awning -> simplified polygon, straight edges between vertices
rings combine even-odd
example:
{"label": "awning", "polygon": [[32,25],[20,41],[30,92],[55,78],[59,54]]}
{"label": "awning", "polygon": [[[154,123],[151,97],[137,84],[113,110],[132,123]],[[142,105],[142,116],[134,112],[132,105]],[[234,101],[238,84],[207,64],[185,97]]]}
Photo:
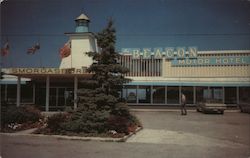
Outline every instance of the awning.
{"label": "awning", "polygon": [[128,85],[136,85],[155,86],[201,86],[218,87],[250,87],[250,82],[166,82],[146,82],[136,81],[132,81],[132,82],[125,84]]}

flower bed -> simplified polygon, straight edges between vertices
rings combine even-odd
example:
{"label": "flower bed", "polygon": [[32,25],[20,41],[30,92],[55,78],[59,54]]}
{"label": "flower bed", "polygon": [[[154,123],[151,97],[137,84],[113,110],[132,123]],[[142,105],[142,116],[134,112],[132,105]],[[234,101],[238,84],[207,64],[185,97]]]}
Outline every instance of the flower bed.
{"label": "flower bed", "polygon": [[[99,131],[93,128],[97,126],[88,127],[91,128],[86,131],[87,130],[80,130],[85,128],[84,127],[80,127],[78,126],[83,126],[87,124],[72,121],[72,117],[75,117],[70,113],[59,113],[51,116],[47,118],[43,125],[44,126],[39,126],[39,128],[33,133],[35,134],[56,135],[78,136],[89,137],[106,137],[117,138],[121,138],[132,133],[135,133],[137,128],[141,127],[141,123],[140,125],[138,120],[138,124],[134,123],[130,123],[131,120],[119,117],[115,117],[112,115],[102,124],[106,126],[101,128],[106,129],[101,132],[97,132]],[[101,127],[96,127],[99,128]]]}
{"label": "flower bed", "polygon": [[33,128],[38,128],[42,126],[43,126],[43,118],[40,111],[34,106],[29,105],[25,105],[20,107],[12,106],[8,107],[5,111],[1,111],[1,123],[2,129],[1,127],[1,132],[14,132],[28,129]]}

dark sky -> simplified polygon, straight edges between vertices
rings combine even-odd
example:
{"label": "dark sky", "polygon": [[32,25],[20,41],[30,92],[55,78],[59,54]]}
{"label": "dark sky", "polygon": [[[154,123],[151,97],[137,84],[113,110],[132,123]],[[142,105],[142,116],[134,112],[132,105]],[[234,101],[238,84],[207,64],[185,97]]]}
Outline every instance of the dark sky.
{"label": "dark sky", "polygon": [[[190,46],[196,46],[200,50],[250,50],[250,0],[6,0],[1,3],[1,47],[8,38],[11,48],[11,52],[8,56],[1,59],[3,67],[58,67],[60,63],[60,59],[58,49],[69,39],[63,34],[66,32],[73,32],[75,26],[74,19],[83,12],[91,19],[90,27],[90,31],[96,33],[100,31],[106,26],[107,21],[111,16],[114,20],[117,31],[117,50],[124,48],[144,48]],[[41,48],[35,55],[29,55],[25,53],[27,49],[37,42],[40,42]]]}

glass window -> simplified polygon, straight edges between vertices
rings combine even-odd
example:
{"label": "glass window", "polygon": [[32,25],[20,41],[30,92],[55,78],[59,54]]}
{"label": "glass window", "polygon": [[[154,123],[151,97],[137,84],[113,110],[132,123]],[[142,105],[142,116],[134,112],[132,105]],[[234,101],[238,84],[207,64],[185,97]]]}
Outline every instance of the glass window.
{"label": "glass window", "polygon": [[170,104],[179,104],[179,87],[167,87],[167,103]]}
{"label": "glass window", "polygon": [[52,106],[56,106],[56,88],[50,88],[49,95],[49,106],[51,107]]}
{"label": "glass window", "polygon": [[17,91],[17,85],[13,84],[14,85],[8,85],[7,88],[7,102],[11,104],[15,104],[16,103]]}
{"label": "glass window", "polygon": [[122,100],[126,100],[127,98],[126,99],[127,90],[125,85],[122,90]]}
{"label": "glass window", "polygon": [[151,90],[150,86],[139,86],[138,93],[138,95],[139,103],[151,103]]}
{"label": "glass window", "polygon": [[237,102],[237,91],[236,87],[225,87],[225,103],[228,104],[236,104]]}
{"label": "glass window", "polygon": [[195,88],[191,87],[182,87],[181,92],[186,96],[186,100],[187,104],[194,104],[194,93],[193,89]]}
{"label": "glass window", "polygon": [[33,101],[33,85],[31,84],[27,84],[25,85],[21,85],[21,102],[24,103],[32,103]]}
{"label": "glass window", "polygon": [[1,102],[5,101],[5,94],[6,96],[5,91],[6,85],[2,84],[0,84],[1,88]]}
{"label": "glass window", "polygon": [[206,99],[210,97],[210,94],[208,90],[208,87],[196,87],[196,101],[197,103],[201,102],[205,102]]}
{"label": "glass window", "polygon": [[136,90],[136,86],[125,86],[125,88],[123,90],[123,98],[127,100],[128,103],[136,103],[137,97]]}
{"label": "glass window", "polygon": [[221,87],[210,87],[208,91],[208,96],[209,96],[207,100],[205,101],[207,102],[218,103],[222,103],[223,101],[223,88]]}
{"label": "glass window", "polygon": [[46,89],[44,88],[37,87],[36,90],[36,104],[38,105],[45,106],[46,102]]}
{"label": "glass window", "polygon": [[65,88],[58,88],[58,105],[56,106],[64,106],[66,102],[65,93]]}
{"label": "glass window", "polygon": [[154,86],[153,89],[153,103],[165,103],[165,87],[163,86]]}
{"label": "glass window", "polygon": [[239,90],[239,103],[241,104],[246,103],[250,103],[250,87],[240,87]]}
{"label": "glass window", "polygon": [[66,100],[66,106],[73,106],[74,94],[73,88],[66,88],[66,91],[64,92],[64,96]]}

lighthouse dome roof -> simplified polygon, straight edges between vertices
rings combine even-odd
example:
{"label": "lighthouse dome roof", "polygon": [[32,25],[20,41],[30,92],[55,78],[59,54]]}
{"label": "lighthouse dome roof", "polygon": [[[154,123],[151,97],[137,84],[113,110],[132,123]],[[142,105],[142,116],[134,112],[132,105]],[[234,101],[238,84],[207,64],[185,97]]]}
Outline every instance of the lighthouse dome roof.
{"label": "lighthouse dome roof", "polygon": [[90,19],[89,19],[87,15],[86,17],[86,15],[82,13],[82,14],[75,19],[75,21],[80,20],[85,20],[90,21]]}

